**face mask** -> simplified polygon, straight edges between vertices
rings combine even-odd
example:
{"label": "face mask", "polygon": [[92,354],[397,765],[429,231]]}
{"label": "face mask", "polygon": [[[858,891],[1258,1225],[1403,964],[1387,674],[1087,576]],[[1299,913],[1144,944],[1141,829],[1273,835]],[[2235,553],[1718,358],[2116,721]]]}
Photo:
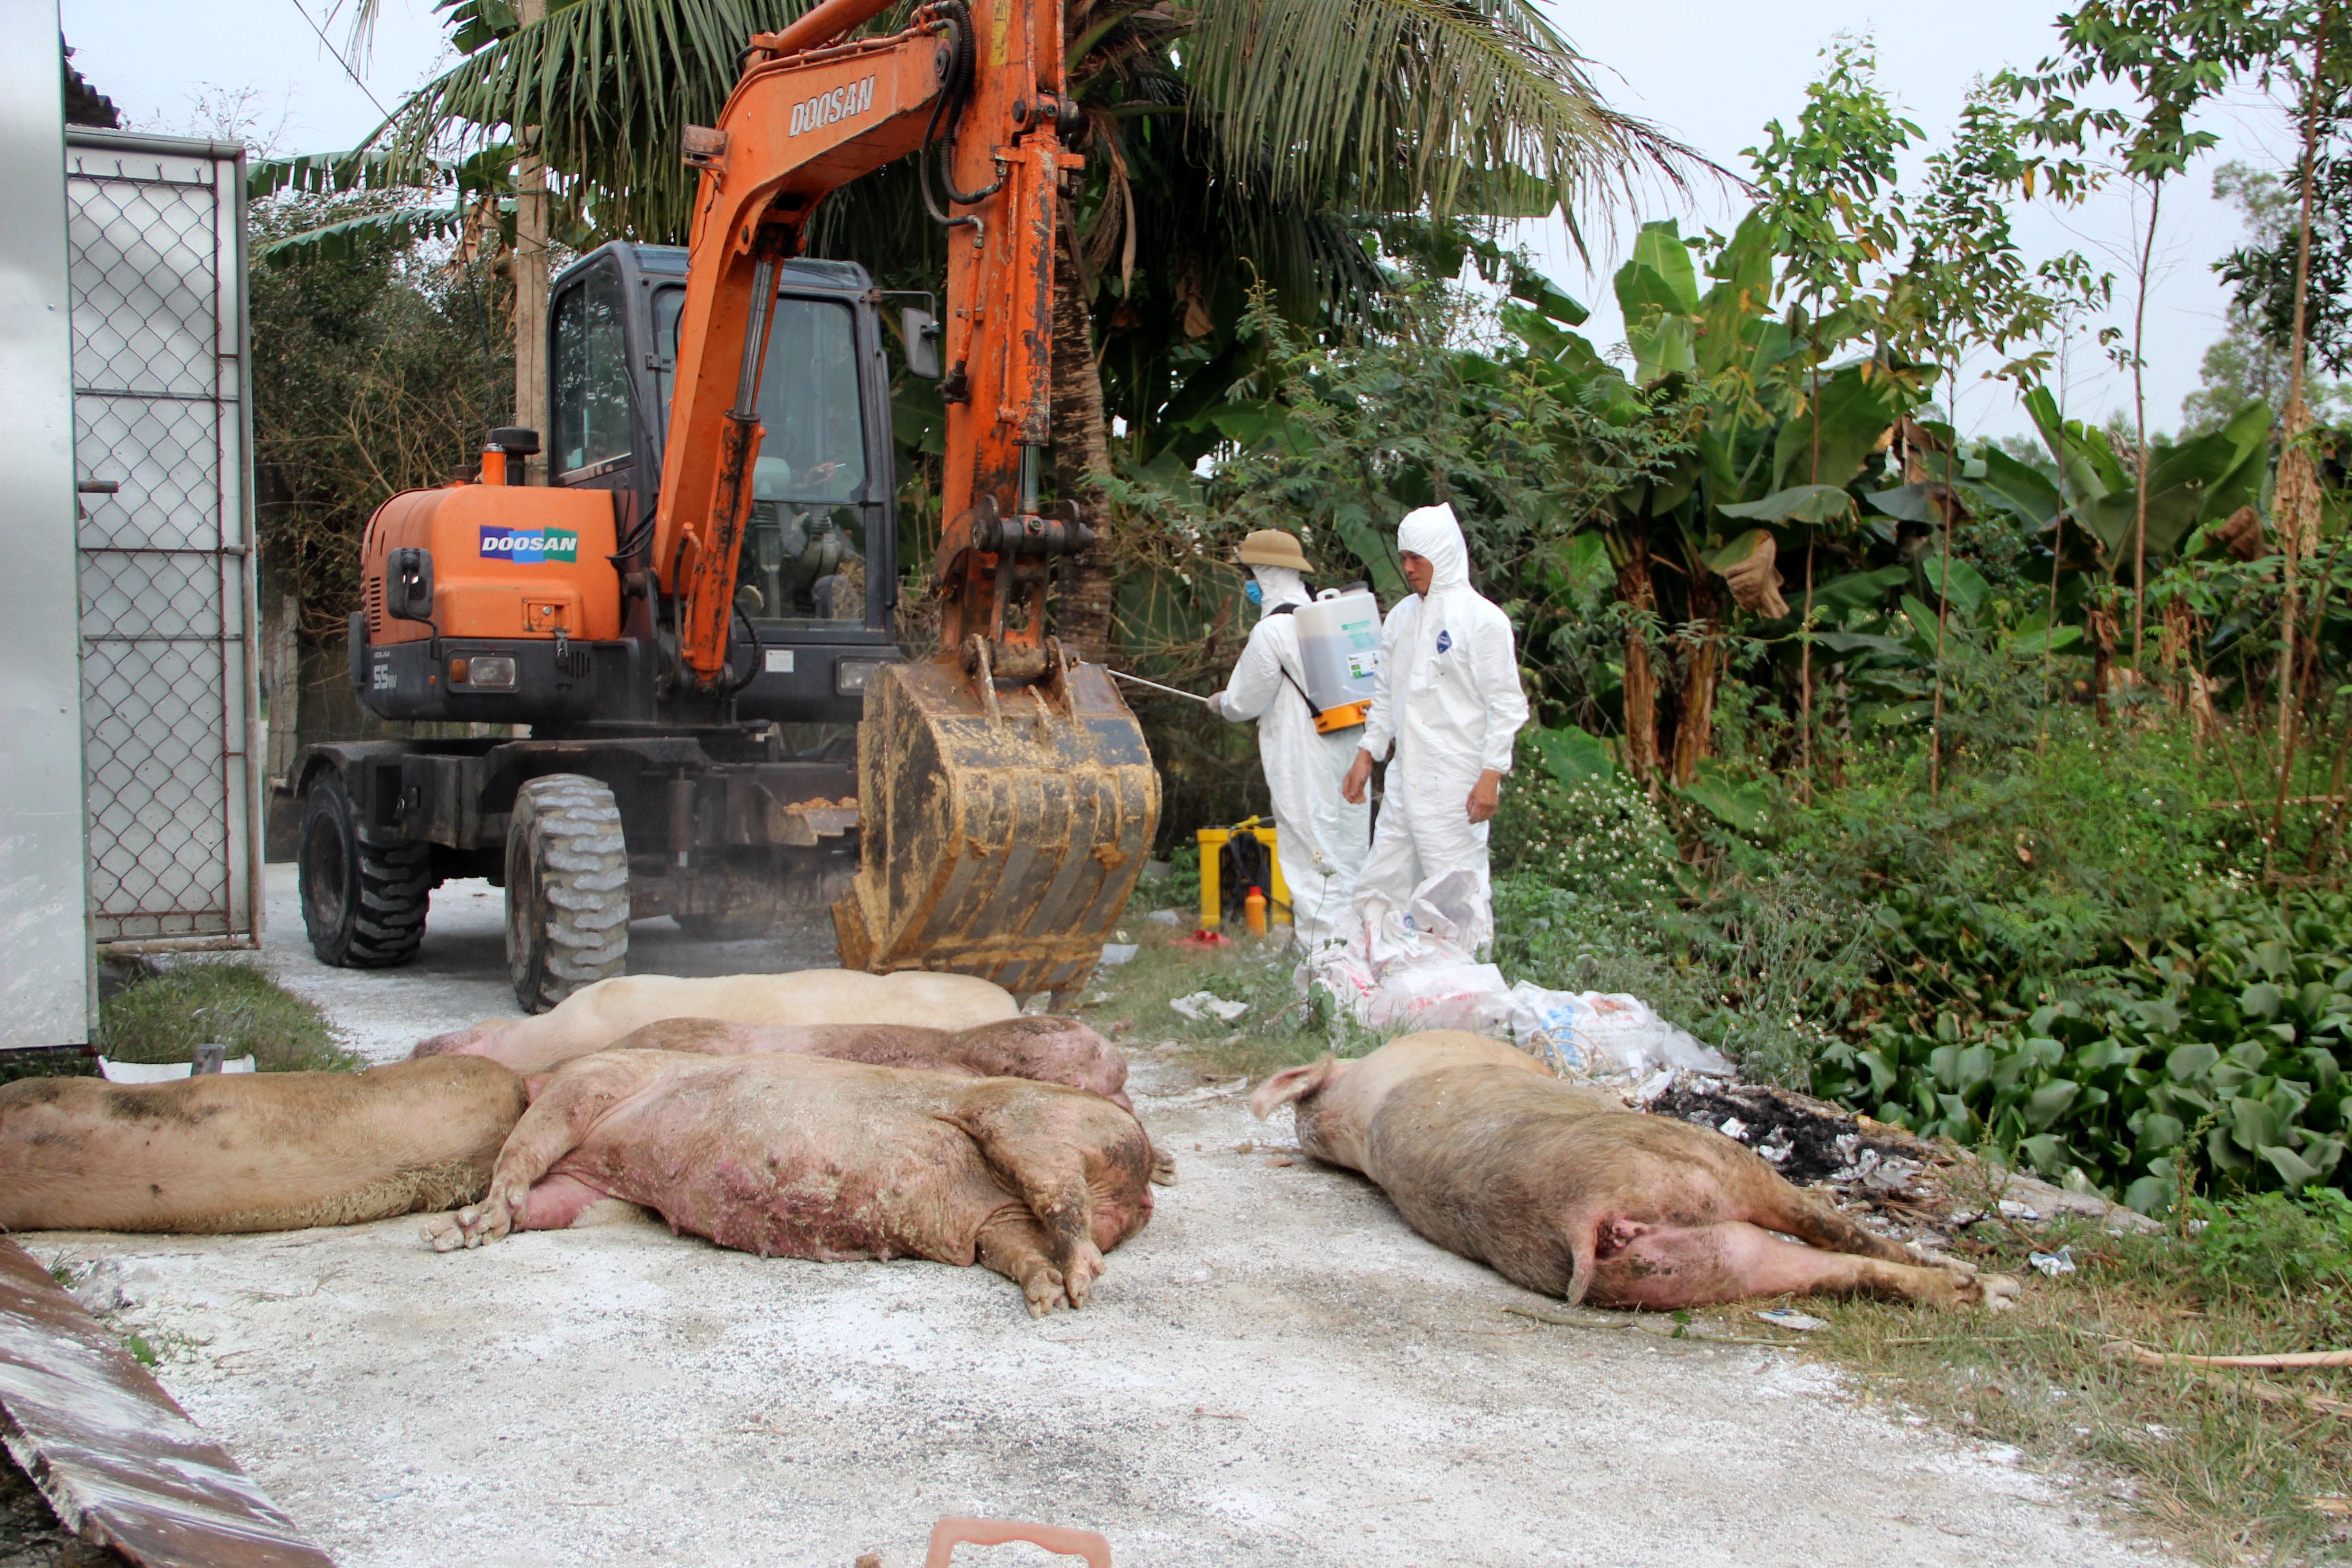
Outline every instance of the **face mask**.
{"label": "face mask", "polygon": [[1262,605],[1264,596],[1261,585],[1253,579],[1244,584],[1244,592],[1246,602],[1254,606]]}

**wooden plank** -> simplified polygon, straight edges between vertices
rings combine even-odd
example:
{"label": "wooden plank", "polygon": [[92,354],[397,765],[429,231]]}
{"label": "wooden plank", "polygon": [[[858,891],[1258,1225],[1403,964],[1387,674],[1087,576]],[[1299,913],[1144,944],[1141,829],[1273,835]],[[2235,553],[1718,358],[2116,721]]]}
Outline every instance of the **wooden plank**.
{"label": "wooden plank", "polygon": [[111,1546],[145,1568],[331,1568],[331,1561],[245,1475],[226,1450],[204,1434],[140,1363],[15,1242],[0,1237],[0,1438],[68,1528],[94,1544]]}

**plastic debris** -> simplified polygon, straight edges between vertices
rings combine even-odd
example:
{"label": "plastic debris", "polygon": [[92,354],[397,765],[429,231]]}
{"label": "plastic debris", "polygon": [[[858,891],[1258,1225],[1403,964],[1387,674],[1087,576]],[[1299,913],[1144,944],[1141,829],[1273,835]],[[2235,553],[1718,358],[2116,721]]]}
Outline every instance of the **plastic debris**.
{"label": "plastic debris", "polygon": [[1718,1130],[1726,1136],[1738,1141],[1745,1141],[1747,1129],[1744,1123],[1737,1117],[1728,1117],[1724,1120]]}
{"label": "plastic debris", "polygon": [[2055,1253],[2032,1252],[2029,1257],[2029,1264],[2047,1278],[2053,1279],[2076,1272],[2076,1266],[2071,1256],[2071,1247],[2063,1247]]}
{"label": "plastic debris", "polygon": [[1509,1018],[1514,1037],[1521,1047],[1542,1057],[1562,1076],[1640,1079],[1662,1068],[1729,1078],[1734,1070],[1727,1058],[1659,1016],[1642,999],[1623,994],[1552,992],[1523,981],[1509,991]]}
{"label": "plastic debris", "polygon": [[1150,922],[1173,927],[1181,926],[1184,917],[1179,910],[1171,908],[1150,911],[1144,918]]}
{"label": "plastic debris", "polygon": [[1118,966],[1131,961],[1139,952],[1139,944],[1108,942],[1103,945],[1099,963],[1105,966]]}
{"label": "plastic debris", "polygon": [[1831,1326],[1827,1321],[1792,1308],[1776,1308],[1757,1310],[1752,1314],[1756,1319],[1777,1327],[1796,1331],[1810,1332],[1827,1329]]}
{"label": "plastic debris", "polygon": [[1217,931],[1203,929],[1195,931],[1181,940],[1177,945],[1198,948],[1220,948],[1233,945],[1232,940]]}
{"label": "plastic debris", "polygon": [[1247,1013],[1249,1005],[1245,1002],[1225,1001],[1206,989],[1170,1000],[1171,1009],[1187,1019],[1198,1022],[1213,1017],[1222,1022],[1232,1023]]}
{"label": "plastic debris", "polygon": [[2016,1201],[2004,1199],[2000,1201],[1998,1206],[2000,1214],[2006,1217],[2035,1221],[2041,1220],[2042,1215],[2028,1205]]}
{"label": "plastic debris", "polygon": [[[1857,1134],[1844,1134],[1836,1139],[1837,1152],[1848,1162],[1829,1178],[1837,1184],[1858,1185],[1870,1190],[1900,1194],[1908,1189],[1912,1179],[1924,1169],[1917,1161],[1885,1154],[1881,1151],[1863,1145]],[[1958,1215],[1954,1216],[1957,1223],[1967,1223]]]}

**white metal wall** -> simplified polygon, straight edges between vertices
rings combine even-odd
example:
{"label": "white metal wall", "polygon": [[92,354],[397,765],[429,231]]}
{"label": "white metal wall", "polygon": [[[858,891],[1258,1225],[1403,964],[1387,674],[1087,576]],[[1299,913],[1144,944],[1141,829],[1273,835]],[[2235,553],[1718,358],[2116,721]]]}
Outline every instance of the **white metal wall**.
{"label": "white metal wall", "polygon": [[53,43],[59,22],[55,0],[0,0],[0,36],[14,47],[0,52],[0,1048],[81,1045],[89,1041],[94,999],[85,909],[80,726],[75,642],[74,479],[61,135],[61,74]]}
{"label": "white metal wall", "polygon": [[99,942],[140,947],[250,946],[260,932],[261,763],[249,449],[249,362],[245,307],[243,149],[205,142],[68,128],[67,193],[77,459],[83,493],[79,535],[82,682],[92,933]]}

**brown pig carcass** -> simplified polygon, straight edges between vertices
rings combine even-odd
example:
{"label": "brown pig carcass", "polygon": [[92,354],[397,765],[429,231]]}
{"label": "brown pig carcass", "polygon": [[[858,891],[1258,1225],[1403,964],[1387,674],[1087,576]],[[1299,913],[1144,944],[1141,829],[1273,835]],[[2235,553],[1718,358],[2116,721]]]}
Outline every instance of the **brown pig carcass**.
{"label": "brown pig carcass", "polygon": [[1088,1089],[1131,1111],[1133,1107],[1124,1090],[1128,1065],[1119,1051],[1080,1019],[1050,1016],[1012,1017],[956,1031],[896,1024],[745,1025],[708,1018],[667,1019],[638,1028],[616,1041],[612,1048],[666,1049],[721,1056],[790,1054],[950,1073],[961,1077],[1013,1077]]}
{"label": "brown pig carcass", "polygon": [[1947,1306],[2002,1303],[2019,1290],[2013,1279],[1927,1265],[1784,1180],[1753,1152],[1714,1130],[1628,1110],[1615,1095],[1559,1081],[1528,1056],[1501,1042],[1449,1030],[1406,1036],[1356,1061],[1326,1060],[1271,1076],[1251,1100],[1257,1116],[1293,1104],[1300,1148],[1311,1157],[1360,1172],[1380,1186],[1415,1231],[1534,1291],[1598,1306],[1672,1310],[1781,1294],[1876,1295]]}
{"label": "brown pig carcass", "polygon": [[714,977],[631,975],[600,981],[569,996],[549,1012],[525,1019],[493,1019],[423,1041],[414,1056],[462,1055],[487,1057],[521,1073],[543,1073],[579,1057],[607,1048],[643,1026],[674,1018],[704,1018],[752,1026],[899,1025],[953,1031],[1020,1016],[1019,1006],[1003,988],[974,976],[913,971],[880,975],[836,969]]}
{"label": "brown pig carcass", "polygon": [[493,1061],[455,1058],[391,1064],[356,1074],[325,1071],[203,1076],[152,1085],[117,1085],[85,1078],[32,1078],[0,1087],[0,1230],[77,1229],[220,1234],[351,1224],[462,1205],[483,1193],[499,1148],[527,1106],[521,1078]]}
{"label": "brown pig carcass", "polygon": [[501,1151],[485,1199],[427,1222],[425,1233],[437,1251],[478,1246],[520,1229],[562,1229],[604,1196],[652,1207],[673,1227],[741,1251],[823,1261],[912,1257],[966,1267],[977,1260],[1019,1285],[1034,1315],[1085,1302],[1107,1253],[1142,1228],[1151,1213],[1150,1142],[1132,1115],[1089,1091],[1006,1078],[973,1079],[787,1054],[714,1058],[628,1048],[597,1053],[569,1064],[548,1079]]}

